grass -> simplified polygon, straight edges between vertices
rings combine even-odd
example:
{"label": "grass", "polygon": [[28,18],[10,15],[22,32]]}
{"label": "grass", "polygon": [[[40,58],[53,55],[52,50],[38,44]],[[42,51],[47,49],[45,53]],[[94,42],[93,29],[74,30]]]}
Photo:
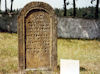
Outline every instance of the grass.
{"label": "grass", "polygon": [[[58,47],[57,45],[58,53],[58,65],[60,65],[60,60],[61,58],[65,59],[69,59],[80,60],[80,70],[81,68],[80,72],[81,70],[80,74],[100,74],[99,69],[100,71],[100,63],[99,65],[100,61],[100,40],[85,40],[69,39],[58,39]],[[13,34],[12,32],[12,34],[6,33],[0,33],[0,74],[18,74],[18,41],[17,34]]]}
{"label": "grass", "polygon": [[80,60],[80,64],[81,74],[98,74],[96,73],[100,74],[99,69],[100,71],[100,41],[98,40],[83,40],[69,39],[58,39],[58,48],[57,46],[58,50],[58,64],[60,64],[60,60],[61,58],[65,59],[69,59]]}
{"label": "grass", "polygon": [[18,71],[18,64],[17,51],[18,45],[17,34],[2,33],[1,33],[0,34],[0,74],[8,74],[8,73],[12,74]]}

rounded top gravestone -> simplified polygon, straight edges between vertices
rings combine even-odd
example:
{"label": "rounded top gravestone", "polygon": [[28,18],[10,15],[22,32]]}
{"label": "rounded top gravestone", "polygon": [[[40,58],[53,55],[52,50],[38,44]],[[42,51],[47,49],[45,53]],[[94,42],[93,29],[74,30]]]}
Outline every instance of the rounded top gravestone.
{"label": "rounded top gravestone", "polygon": [[54,12],[53,8],[49,5],[45,3],[41,2],[32,2],[28,4],[23,8],[18,17],[18,40],[19,56],[19,67],[21,71],[26,70],[49,70],[53,71],[56,70],[57,66],[57,37],[56,28],[57,22]]}

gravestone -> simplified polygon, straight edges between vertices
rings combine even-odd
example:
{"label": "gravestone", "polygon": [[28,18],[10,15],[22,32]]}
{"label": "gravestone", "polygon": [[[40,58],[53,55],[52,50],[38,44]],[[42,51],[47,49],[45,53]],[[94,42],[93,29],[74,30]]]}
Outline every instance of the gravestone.
{"label": "gravestone", "polygon": [[21,11],[18,17],[18,40],[19,56],[19,68],[20,72],[24,73],[25,72],[29,70],[36,71],[52,71],[52,72],[57,70],[57,40],[56,26],[57,22],[53,9],[51,6],[45,3],[41,2],[32,2],[28,4],[21,10]]}

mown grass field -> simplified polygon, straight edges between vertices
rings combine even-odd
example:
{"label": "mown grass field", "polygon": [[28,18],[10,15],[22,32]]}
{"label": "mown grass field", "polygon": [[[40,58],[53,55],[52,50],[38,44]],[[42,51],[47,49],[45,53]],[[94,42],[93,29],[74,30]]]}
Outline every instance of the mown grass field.
{"label": "mown grass field", "polygon": [[18,53],[18,50],[17,52],[18,46],[17,34],[2,33],[1,33],[0,34],[0,74],[9,74],[7,73],[12,74],[18,71],[18,66],[17,68],[18,64],[18,55],[17,57]]}
{"label": "mown grass field", "polygon": [[[58,39],[57,50],[58,48],[58,65],[60,64],[60,60],[61,58],[64,59],[69,59],[80,60],[80,74],[100,74],[100,40],[85,40],[69,39]],[[0,74],[18,74],[18,39],[17,34],[13,34],[12,32],[12,34],[6,33],[0,33]]]}

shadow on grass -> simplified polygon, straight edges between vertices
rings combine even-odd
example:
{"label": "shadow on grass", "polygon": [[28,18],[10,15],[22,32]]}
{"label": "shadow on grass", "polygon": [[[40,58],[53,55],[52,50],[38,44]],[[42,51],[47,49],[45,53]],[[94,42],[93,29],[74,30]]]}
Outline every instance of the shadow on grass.
{"label": "shadow on grass", "polygon": [[100,41],[100,39],[96,39],[99,41]]}
{"label": "shadow on grass", "polygon": [[87,69],[83,67],[80,67],[80,71],[87,71]]}
{"label": "shadow on grass", "polygon": [[[80,67],[80,71],[87,71],[87,69],[83,67]],[[57,70],[60,71],[60,67],[61,66],[57,65]]]}

